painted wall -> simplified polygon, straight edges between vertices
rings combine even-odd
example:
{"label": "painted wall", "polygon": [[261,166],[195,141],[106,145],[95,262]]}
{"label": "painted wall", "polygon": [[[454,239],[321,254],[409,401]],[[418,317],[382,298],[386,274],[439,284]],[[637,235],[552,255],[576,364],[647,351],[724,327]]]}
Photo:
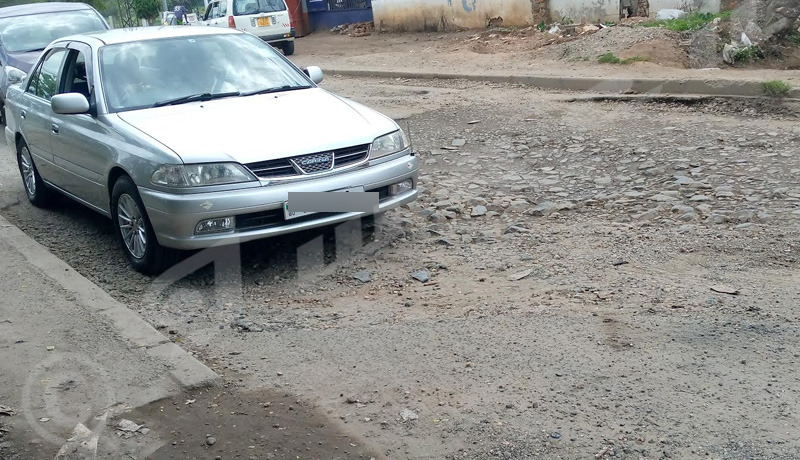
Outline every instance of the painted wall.
{"label": "painted wall", "polygon": [[[536,24],[543,18],[535,17],[534,13],[542,2],[535,0],[372,0],[373,12],[376,28],[392,31],[431,31],[464,28],[480,29],[486,27],[489,18],[502,17],[504,26],[523,26]],[[599,21],[614,21],[619,19],[620,0],[546,0],[549,11],[548,21],[558,22],[567,17],[574,23],[593,23]],[[652,17],[661,9],[686,9],[687,5],[700,6],[699,11],[716,13],[720,11],[721,0],[650,0],[650,12]]]}
{"label": "painted wall", "polygon": [[551,19],[553,21],[560,21],[564,18],[568,18],[574,23],[603,21],[608,20],[619,20],[620,0],[550,0],[549,4]]}
{"label": "painted wall", "polygon": [[504,26],[523,26],[533,24],[532,10],[535,0],[372,0],[373,12],[376,28],[392,31],[425,31],[448,30],[460,28],[485,28],[489,18],[502,17]]}
{"label": "painted wall", "polygon": [[309,26],[311,31],[328,30],[339,25],[373,21],[372,9],[368,8],[334,11],[321,11],[308,13],[309,21]]}
{"label": "painted wall", "polygon": [[[568,18],[577,23],[614,20],[619,20],[620,0],[549,0],[551,20],[559,21],[563,18]],[[694,7],[701,6],[698,11],[716,13],[720,11],[720,0],[650,0],[650,16],[655,16],[660,9],[686,9],[688,5]]]}
{"label": "painted wall", "polygon": [[650,10],[652,15],[654,15],[661,9],[672,9],[676,8],[680,9],[685,4],[695,7],[700,7],[697,11],[702,12],[719,13],[721,8],[721,0],[705,0],[701,1],[695,0],[650,0]]}

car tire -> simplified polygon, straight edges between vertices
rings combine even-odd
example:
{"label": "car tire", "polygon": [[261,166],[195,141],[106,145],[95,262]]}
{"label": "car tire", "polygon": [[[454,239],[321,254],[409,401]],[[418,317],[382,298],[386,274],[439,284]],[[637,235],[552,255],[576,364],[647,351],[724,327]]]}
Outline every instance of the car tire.
{"label": "car tire", "polygon": [[22,139],[17,143],[17,158],[24,189],[29,200],[35,207],[46,208],[52,199],[54,192],[46,186],[39,173],[34,162],[28,146]]}
{"label": "car tire", "polygon": [[285,56],[290,56],[294,54],[295,46],[295,45],[294,41],[287,41],[282,43],[281,47]]}
{"label": "car tire", "polygon": [[128,260],[135,270],[148,275],[158,275],[166,268],[168,257],[168,250],[159,244],[136,186],[128,176],[121,176],[115,183],[112,191],[111,208],[111,214],[116,236]]}

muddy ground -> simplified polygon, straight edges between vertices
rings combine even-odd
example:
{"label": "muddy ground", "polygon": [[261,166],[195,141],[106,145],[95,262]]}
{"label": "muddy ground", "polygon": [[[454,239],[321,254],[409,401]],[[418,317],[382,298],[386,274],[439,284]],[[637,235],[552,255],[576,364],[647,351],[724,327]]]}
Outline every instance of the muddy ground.
{"label": "muddy ground", "polygon": [[376,219],[375,226],[340,227],[245,245],[241,249],[242,270],[218,276],[208,267],[160,291],[152,280],[128,269],[106,220],[67,201],[49,212],[30,207],[17,180],[2,180],[0,213],[226,377],[229,387],[246,391],[270,387],[313,406],[360,446],[388,459],[679,458],[799,458],[800,349],[798,341],[800,182],[798,107],[789,101],[590,101],[582,95],[543,92],[523,87],[462,82],[329,78],[323,86],[404,120],[423,162],[420,201]]}

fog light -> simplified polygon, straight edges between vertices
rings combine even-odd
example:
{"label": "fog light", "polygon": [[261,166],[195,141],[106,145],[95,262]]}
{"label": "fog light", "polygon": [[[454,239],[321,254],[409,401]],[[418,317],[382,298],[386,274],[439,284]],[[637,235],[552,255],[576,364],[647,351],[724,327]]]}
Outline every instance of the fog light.
{"label": "fog light", "polygon": [[413,190],[413,179],[408,179],[399,183],[390,185],[389,188],[389,195],[397,195]]}
{"label": "fog light", "polygon": [[233,230],[234,225],[234,221],[232,217],[226,217],[222,218],[218,218],[205,220],[198,223],[195,230],[195,234],[204,234],[224,232]]}

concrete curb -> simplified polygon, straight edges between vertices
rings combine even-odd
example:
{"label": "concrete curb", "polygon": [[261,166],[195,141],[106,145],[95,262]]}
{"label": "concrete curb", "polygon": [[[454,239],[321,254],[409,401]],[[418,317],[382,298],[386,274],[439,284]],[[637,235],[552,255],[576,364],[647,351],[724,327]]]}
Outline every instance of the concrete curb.
{"label": "concrete curb", "polygon": [[[325,69],[325,72],[335,75],[360,77],[423,79],[459,79],[473,81],[513,84],[522,84],[545,89],[576,91],[588,91],[606,93],[622,93],[628,91],[645,94],[697,95],[751,97],[764,96],[763,82],[747,80],[683,79],[666,79],[582,77],[567,77],[524,75],[479,75],[426,72],[393,71],[360,69]],[[800,88],[794,88],[787,97],[796,98],[800,97]]]}
{"label": "concrete curb", "polygon": [[187,390],[214,386],[221,383],[221,377],[188,353],[170,341],[137,314],[114,299],[99,287],[84,277],[0,215],[0,239],[5,240],[32,265],[62,288],[74,294],[78,302],[110,320],[117,333],[127,342],[130,348],[145,348],[148,355],[165,362],[170,369],[171,377]]}

